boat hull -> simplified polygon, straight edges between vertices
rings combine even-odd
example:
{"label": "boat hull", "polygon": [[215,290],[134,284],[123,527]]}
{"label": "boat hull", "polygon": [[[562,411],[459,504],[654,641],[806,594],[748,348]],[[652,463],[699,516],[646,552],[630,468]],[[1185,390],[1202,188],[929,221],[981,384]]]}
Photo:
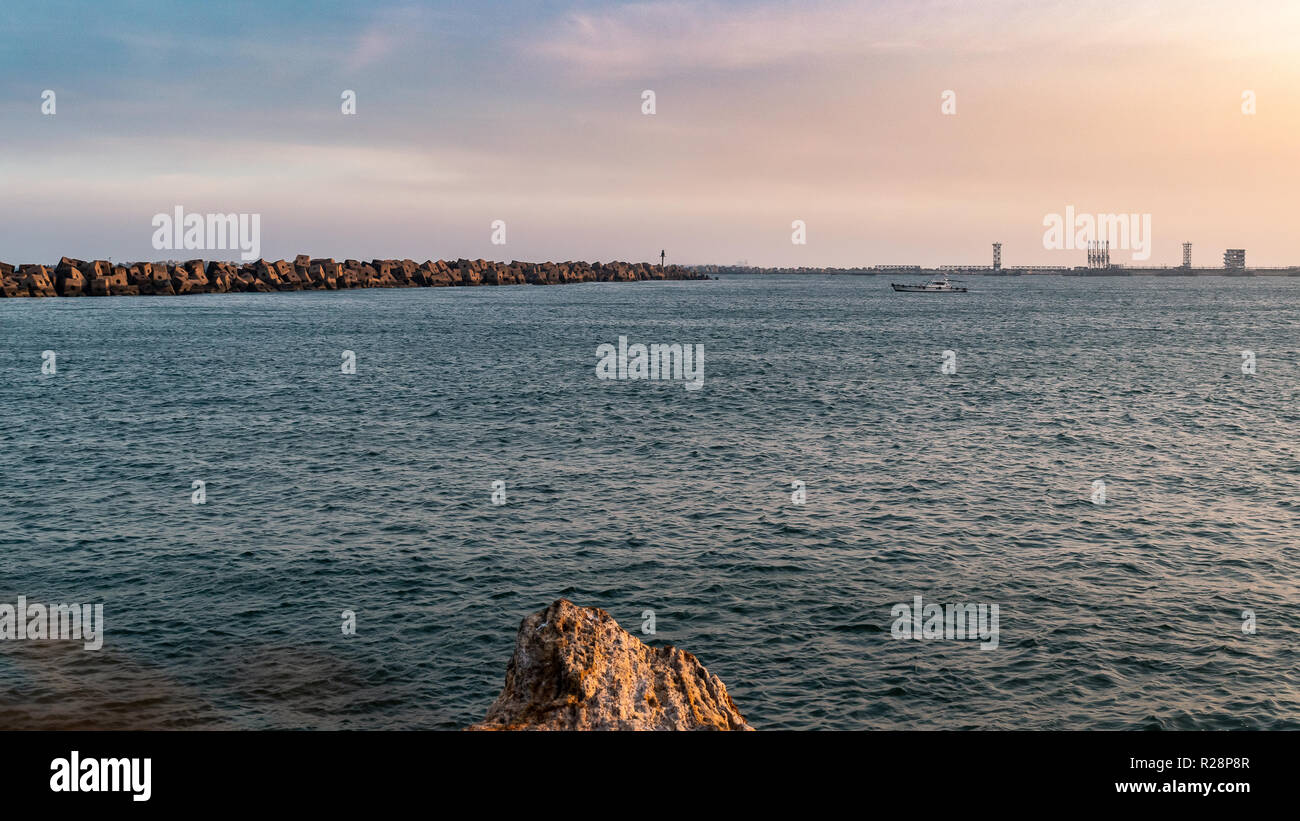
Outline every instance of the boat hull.
{"label": "boat hull", "polygon": [[892,289],[897,292],[918,293],[967,293],[967,288],[959,286],[940,287],[925,285],[911,285],[891,283]]}

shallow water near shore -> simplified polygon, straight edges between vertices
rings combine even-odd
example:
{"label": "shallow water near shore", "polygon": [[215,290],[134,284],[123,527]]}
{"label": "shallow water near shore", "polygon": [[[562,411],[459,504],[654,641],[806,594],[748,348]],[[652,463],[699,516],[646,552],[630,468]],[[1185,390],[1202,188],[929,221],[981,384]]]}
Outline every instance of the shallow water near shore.
{"label": "shallow water near shore", "polygon": [[[970,278],[968,296],[893,294],[886,278],[803,275],[672,282],[0,301],[0,602],[103,602],[107,626],[103,651],[80,651],[80,643],[0,642],[0,727],[457,729],[481,719],[500,689],[520,619],[560,597],[605,609],[634,634],[652,609],[658,633],[645,639],[686,648],[722,679],[749,722],[760,729],[1300,729],[1298,534],[1300,530],[1300,279]],[[704,345],[704,388],[688,392],[681,382],[597,380],[597,346],[634,342]],[[894,639],[892,608],[919,595],[935,604],[998,604],[1000,642]],[[356,611],[357,635],[341,634],[341,611]],[[191,504],[192,480],[206,481],[206,505]],[[43,350],[57,352],[57,374],[41,374]],[[356,375],[340,373],[342,351],[356,352]],[[791,503],[792,481],[806,482],[807,504]],[[1256,353],[1257,373],[1242,374],[1242,350]],[[505,481],[506,505],[491,504],[495,480]],[[944,350],[956,352],[956,373],[941,373]],[[1096,480],[1105,481],[1106,505],[1091,502]],[[1255,613],[1257,632],[1243,633],[1243,610]]]}

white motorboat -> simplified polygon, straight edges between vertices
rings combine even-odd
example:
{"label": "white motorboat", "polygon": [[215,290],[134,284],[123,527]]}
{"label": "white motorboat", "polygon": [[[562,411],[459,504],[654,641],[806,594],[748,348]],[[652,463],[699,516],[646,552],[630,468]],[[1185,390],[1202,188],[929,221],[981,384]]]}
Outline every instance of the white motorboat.
{"label": "white motorboat", "polygon": [[967,287],[952,284],[960,280],[952,280],[945,273],[943,276],[934,278],[930,282],[921,284],[907,284],[891,283],[892,289],[897,292],[924,293],[967,293]]}

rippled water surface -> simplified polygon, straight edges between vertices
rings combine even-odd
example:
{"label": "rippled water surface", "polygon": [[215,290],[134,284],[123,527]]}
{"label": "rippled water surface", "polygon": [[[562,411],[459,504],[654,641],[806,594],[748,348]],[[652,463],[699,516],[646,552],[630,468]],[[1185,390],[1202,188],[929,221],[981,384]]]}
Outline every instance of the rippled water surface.
{"label": "rippled water surface", "polygon": [[[109,633],[99,653],[64,643],[0,641],[0,727],[458,728],[480,719],[500,688],[520,618],[561,596],[604,608],[639,635],[643,610],[654,610],[658,642],[685,647],[719,675],[756,728],[1300,728],[1297,482],[1300,478],[1300,279],[972,279],[968,296],[894,295],[884,277],[727,277],[719,281],[143,298],[0,300],[0,601],[104,602]],[[625,334],[631,341],[704,344],[705,386],[596,380],[596,348]],[[918,595],[928,602],[999,604],[1000,646],[992,651],[968,641],[893,639],[891,608]],[[57,375],[41,374],[41,351],[57,351]],[[357,375],[340,373],[341,351],[356,351]],[[357,612],[357,635],[341,633],[342,610]],[[206,481],[207,504],[190,503],[194,479]],[[506,482],[507,505],[491,504],[493,481]],[[1257,374],[1242,374],[1242,350],[1256,352]],[[807,483],[806,505],[791,504],[794,480]],[[942,374],[943,350],[956,352],[957,373]],[[1091,502],[1095,480],[1106,482],[1106,505]],[[1257,633],[1242,633],[1243,610],[1255,612]]]}

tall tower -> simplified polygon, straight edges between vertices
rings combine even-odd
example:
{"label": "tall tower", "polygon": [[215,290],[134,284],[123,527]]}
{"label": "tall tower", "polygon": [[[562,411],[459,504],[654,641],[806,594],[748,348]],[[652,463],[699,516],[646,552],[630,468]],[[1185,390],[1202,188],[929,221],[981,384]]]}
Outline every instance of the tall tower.
{"label": "tall tower", "polygon": [[1108,241],[1101,241],[1093,240],[1088,242],[1087,247],[1087,259],[1089,268],[1107,268],[1110,266],[1109,257],[1109,248]]}
{"label": "tall tower", "polygon": [[1192,242],[1184,242],[1182,245],[1183,252],[1182,263],[1182,267],[1187,268],[1191,268],[1191,256]]}
{"label": "tall tower", "polygon": [[1001,271],[1001,253],[1002,243],[998,242],[992,243],[993,251],[993,263],[992,267],[994,271]]}
{"label": "tall tower", "polygon": [[664,267],[664,262],[666,254],[664,249],[663,251],[661,248],[661,271]]}

